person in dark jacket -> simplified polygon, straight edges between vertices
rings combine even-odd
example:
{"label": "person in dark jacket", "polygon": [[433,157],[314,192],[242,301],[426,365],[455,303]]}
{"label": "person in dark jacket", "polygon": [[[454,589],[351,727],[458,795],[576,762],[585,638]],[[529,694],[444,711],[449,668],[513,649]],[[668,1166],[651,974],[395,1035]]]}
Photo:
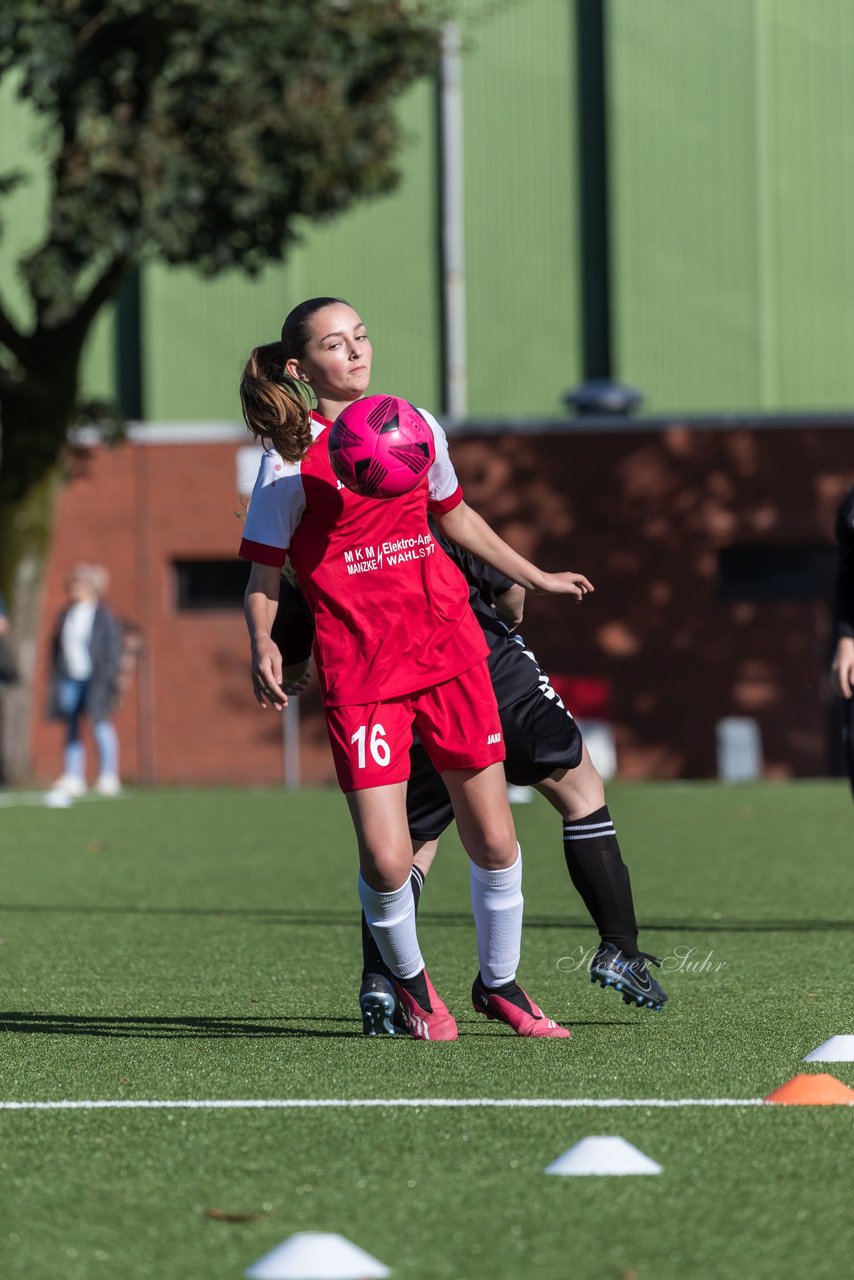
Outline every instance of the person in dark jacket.
{"label": "person in dark jacket", "polygon": [[63,721],[66,727],[63,773],[54,785],[54,790],[72,798],[83,795],[87,790],[85,745],[81,733],[81,720],[85,716],[91,725],[99,759],[99,774],[94,788],[101,795],[116,795],[120,792],[118,738],[110,717],[117,701],[119,672],[123,645],[122,626],[103,601],[108,585],[108,574],[100,565],[80,564],[72,571],[67,581],[68,604],[59,615],[52,640],[52,663],[48,711],[50,718]]}

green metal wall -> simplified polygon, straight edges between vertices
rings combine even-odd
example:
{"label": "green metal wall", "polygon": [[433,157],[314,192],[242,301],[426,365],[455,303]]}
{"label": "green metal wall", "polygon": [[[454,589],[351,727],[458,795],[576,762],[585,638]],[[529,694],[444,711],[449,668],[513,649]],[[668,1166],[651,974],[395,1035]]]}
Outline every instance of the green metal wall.
{"label": "green metal wall", "polygon": [[432,85],[422,84],[410,92],[400,109],[406,140],[405,157],[406,179],[394,194],[362,205],[326,225],[304,229],[304,240],[283,265],[273,265],[256,281],[234,274],[205,283],[192,273],[153,266],[145,271],[143,285],[145,400],[147,417],[158,420],[226,420],[238,418],[237,384],[244,359],[252,346],[277,339],[286,312],[303,298],[322,295],[344,296],[361,311],[375,345],[374,388],[395,391],[429,407],[437,405],[440,396],[439,297],[436,277],[437,209],[433,186],[435,112]]}
{"label": "green metal wall", "polygon": [[[842,0],[605,0],[611,142],[614,374],[644,390],[647,409],[664,412],[848,407],[853,400],[854,272],[854,5]],[[573,0],[458,0],[466,40],[463,65],[468,344],[471,417],[563,416],[560,397],[581,381]],[[210,282],[153,264],[143,271],[145,416],[160,421],[236,420],[238,371],[251,344],[275,337],[287,308],[302,297],[329,292],[349,297],[365,316],[376,345],[375,386],[441,408],[441,279],[435,86],[424,83],[400,105],[406,140],[400,190],[306,233],[286,264],[271,266],[257,281],[231,276]],[[0,247],[0,290],[18,314],[23,297],[14,280],[13,261],[43,223],[44,175],[33,162],[35,123],[0,85],[0,172],[20,164],[33,170],[33,183],[0,206],[7,230]],[[106,312],[88,345],[82,390],[90,397],[114,394],[112,317]]]}
{"label": "green metal wall", "polygon": [[471,417],[566,416],[559,398],[581,381],[578,294],[574,36],[573,6],[564,0],[519,0],[501,5],[490,21],[473,22],[466,30],[467,44],[463,70],[469,383]]}
{"label": "green metal wall", "polygon": [[854,175],[854,7],[843,0],[607,0],[612,157],[614,289],[613,319],[620,376],[644,389],[650,410],[844,408],[854,399],[854,371],[851,360],[854,242],[850,212]]}
{"label": "green metal wall", "polygon": [[[488,18],[475,16],[465,24],[464,82],[466,243],[470,408],[472,416],[561,415],[559,396],[578,380],[578,325],[575,292],[574,142],[571,12],[566,0],[513,0]],[[304,242],[284,266],[271,268],[258,283],[232,277],[205,285],[188,273],[152,267],[144,275],[146,414],[157,420],[234,418],[236,378],[248,347],[276,336],[286,311],[301,298],[327,293],[347,297],[363,313],[376,348],[373,385],[437,409],[442,403],[441,336],[441,286],[436,91],[425,83],[409,94],[400,108],[406,143],[402,158],[404,180],[396,193],[359,207],[321,228],[307,229]]]}

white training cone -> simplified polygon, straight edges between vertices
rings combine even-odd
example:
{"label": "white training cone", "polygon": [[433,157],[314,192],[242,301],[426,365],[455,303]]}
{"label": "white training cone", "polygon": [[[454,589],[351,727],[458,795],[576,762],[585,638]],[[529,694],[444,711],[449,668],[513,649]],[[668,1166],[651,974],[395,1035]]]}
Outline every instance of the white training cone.
{"label": "white training cone", "polygon": [[599,1175],[604,1176],[642,1175],[660,1174],[662,1167],[620,1136],[592,1136],[582,1140],[550,1164],[544,1171],[548,1174],[567,1176]]}
{"label": "white training cone", "polygon": [[837,1035],[832,1037],[813,1050],[804,1057],[803,1062],[847,1062],[854,1061],[854,1035]]}
{"label": "white training cone", "polygon": [[391,1276],[391,1270],[367,1253],[337,1233],[301,1232],[291,1236],[247,1269],[245,1275],[252,1280],[375,1280]]}

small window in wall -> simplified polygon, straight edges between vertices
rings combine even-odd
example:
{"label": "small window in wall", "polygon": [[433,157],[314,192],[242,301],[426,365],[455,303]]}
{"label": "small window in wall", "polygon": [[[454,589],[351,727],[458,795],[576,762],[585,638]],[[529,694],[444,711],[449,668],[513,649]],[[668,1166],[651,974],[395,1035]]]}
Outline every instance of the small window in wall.
{"label": "small window in wall", "polygon": [[815,546],[757,547],[728,547],[719,551],[719,596],[731,600],[801,600],[824,599],[830,602],[836,570],[837,551],[834,546]]}
{"label": "small window in wall", "polygon": [[173,560],[176,607],[178,611],[221,610],[242,608],[250,567],[245,560]]}

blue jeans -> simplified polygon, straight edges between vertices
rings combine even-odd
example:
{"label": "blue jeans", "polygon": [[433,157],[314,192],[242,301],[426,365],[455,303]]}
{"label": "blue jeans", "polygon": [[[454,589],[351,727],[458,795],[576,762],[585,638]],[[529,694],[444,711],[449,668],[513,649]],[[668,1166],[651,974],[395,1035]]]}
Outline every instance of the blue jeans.
{"label": "blue jeans", "polygon": [[[81,734],[81,720],[87,691],[90,683],[88,679],[64,678],[59,685],[59,711],[66,723],[66,743],[64,751],[64,774],[85,783],[85,747]],[[110,721],[103,719],[91,724],[99,759],[100,775],[118,775],[118,740],[114,727]]]}

